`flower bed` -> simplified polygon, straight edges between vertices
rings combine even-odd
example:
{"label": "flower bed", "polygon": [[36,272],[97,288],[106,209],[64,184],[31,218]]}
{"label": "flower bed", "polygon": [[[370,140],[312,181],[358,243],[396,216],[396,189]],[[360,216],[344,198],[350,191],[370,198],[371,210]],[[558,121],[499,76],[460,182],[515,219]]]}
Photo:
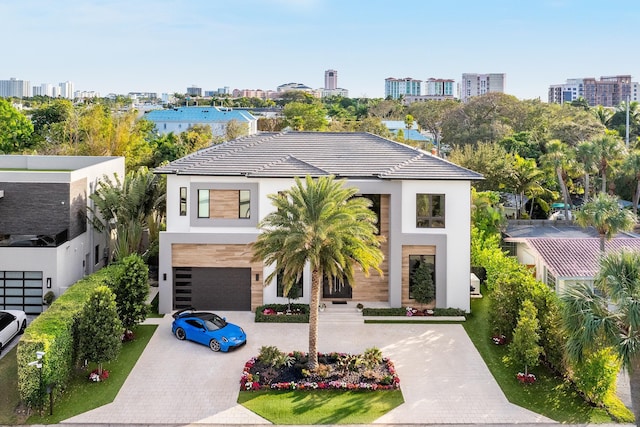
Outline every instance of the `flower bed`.
{"label": "flower bed", "polygon": [[255,322],[293,323],[308,323],[309,319],[309,306],[305,304],[267,304],[262,306],[257,307],[255,314]]}
{"label": "flower bed", "polygon": [[90,381],[96,382],[100,382],[104,381],[109,378],[109,371],[105,369],[104,368],[100,374],[98,369],[96,369],[90,373],[88,377]]}
{"label": "flower bed", "polygon": [[260,357],[254,357],[246,362],[240,382],[240,391],[246,391],[263,390],[267,389],[276,390],[308,390],[321,389],[344,390],[383,390],[398,389],[400,381],[396,373],[393,363],[388,358],[381,358],[374,362],[365,355],[353,355],[342,353],[319,354],[319,367],[315,372],[311,372],[306,369],[307,353],[294,352],[283,356],[284,363],[277,367],[261,361]]}
{"label": "flower bed", "polygon": [[464,310],[453,308],[435,308],[431,310],[418,310],[410,307],[388,308],[369,308],[365,307],[363,310],[363,316],[408,316],[409,310],[411,310],[413,316],[413,310],[422,312],[424,316],[426,312],[430,312],[426,315],[439,316],[467,316]]}
{"label": "flower bed", "polygon": [[536,379],[535,375],[530,373],[526,374],[519,372],[516,377],[517,377],[518,381],[519,381],[524,384],[530,384],[535,383]]}

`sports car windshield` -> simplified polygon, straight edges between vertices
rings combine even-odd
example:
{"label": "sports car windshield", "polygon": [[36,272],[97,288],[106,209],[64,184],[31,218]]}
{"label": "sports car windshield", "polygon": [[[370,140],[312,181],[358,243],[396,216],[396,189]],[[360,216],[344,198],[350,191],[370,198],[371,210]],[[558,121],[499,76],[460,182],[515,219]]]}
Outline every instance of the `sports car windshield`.
{"label": "sports car windshield", "polygon": [[227,324],[225,320],[218,316],[216,315],[212,314],[206,318],[203,319],[208,330],[215,330],[224,328]]}

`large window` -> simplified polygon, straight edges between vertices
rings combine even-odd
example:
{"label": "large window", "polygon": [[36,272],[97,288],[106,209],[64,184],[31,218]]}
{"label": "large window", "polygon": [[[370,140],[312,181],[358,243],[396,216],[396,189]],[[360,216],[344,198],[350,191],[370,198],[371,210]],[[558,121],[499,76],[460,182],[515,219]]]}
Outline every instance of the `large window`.
{"label": "large window", "polygon": [[377,222],[377,230],[376,234],[380,236],[380,226],[381,220],[380,222],[381,208],[381,198],[380,194],[362,194],[361,198],[362,197],[369,199],[372,203],[370,209],[376,214]]}
{"label": "large window", "polygon": [[200,189],[198,192],[198,218],[229,219],[249,219],[251,211],[250,206],[251,190],[236,190]]}
{"label": "large window", "polygon": [[288,294],[284,296],[284,285],[282,279],[282,274],[279,272],[277,275],[277,297],[285,297],[289,298],[293,300],[303,297],[303,277],[301,276],[297,282],[290,289]]}
{"label": "large window", "polygon": [[445,228],[445,194],[416,194],[416,228]]}
{"label": "large window", "polygon": [[409,298],[413,300],[413,289],[415,285],[414,280],[414,274],[415,272],[421,264],[426,263],[430,269],[432,276],[432,282],[435,286],[435,255],[409,255]]}

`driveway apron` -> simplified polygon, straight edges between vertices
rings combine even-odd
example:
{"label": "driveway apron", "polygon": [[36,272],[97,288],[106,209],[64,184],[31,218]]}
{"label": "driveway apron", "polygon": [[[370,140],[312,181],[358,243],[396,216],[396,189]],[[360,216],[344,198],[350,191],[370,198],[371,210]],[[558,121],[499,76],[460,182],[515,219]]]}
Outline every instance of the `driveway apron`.
{"label": "driveway apron", "polygon": [[[245,362],[257,354],[261,346],[276,345],[281,351],[308,350],[308,324],[254,323],[252,312],[218,312],[229,321],[244,327],[248,337],[247,345],[229,353],[214,353],[207,347],[191,342],[179,342],[171,333],[171,315],[160,319],[149,319],[148,323],[158,323],[159,327],[113,402],[63,421],[68,424],[270,424],[266,420],[237,404],[239,381]],[[395,363],[405,403],[375,421],[381,424],[468,424],[549,423],[554,421],[508,402],[461,325],[449,324],[375,324],[353,323],[344,324],[320,323],[318,347],[320,352],[337,351],[351,353],[359,353],[370,347],[377,347]]]}

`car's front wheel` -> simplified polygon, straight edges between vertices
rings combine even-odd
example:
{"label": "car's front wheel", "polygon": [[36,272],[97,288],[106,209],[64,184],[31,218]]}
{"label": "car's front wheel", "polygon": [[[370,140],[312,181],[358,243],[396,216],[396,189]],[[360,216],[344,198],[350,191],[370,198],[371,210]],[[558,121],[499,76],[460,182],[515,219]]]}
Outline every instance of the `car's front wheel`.
{"label": "car's front wheel", "polygon": [[22,334],[25,331],[27,324],[26,320],[23,320],[23,321],[21,325],[20,332],[18,333]]}
{"label": "car's front wheel", "polygon": [[177,339],[181,340],[185,340],[186,338],[186,333],[183,328],[179,327],[175,330],[175,335]]}
{"label": "car's front wheel", "polygon": [[212,339],[209,344],[210,349],[215,352],[216,352],[220,351],[221,347],[220,343],[215,339]]}

